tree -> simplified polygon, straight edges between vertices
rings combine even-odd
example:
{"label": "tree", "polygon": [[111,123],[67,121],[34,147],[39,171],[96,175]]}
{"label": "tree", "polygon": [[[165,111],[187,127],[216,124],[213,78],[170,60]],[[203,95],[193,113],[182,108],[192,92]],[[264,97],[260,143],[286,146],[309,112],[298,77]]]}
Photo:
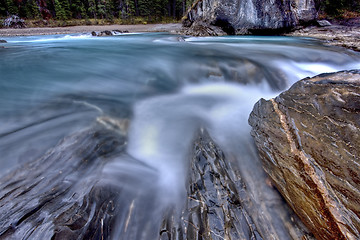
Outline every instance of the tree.
{"label": "tree", "polygon": [[88,12],[88,16],[95,18],[97,18],[96,4],[95,0],[89,0],[88,3],[89,3]]}
{"label": "tree", "polygon": [[341,12],[345,10],[356,11],[360,12],[360,4],[359,0],[322,0],[320,3],[321,9],[326,13],[330,15],[335,16],[339,15]]}
{"label": "tree", "polygon": [[23,7],[24,13],[19,14],[27,18],[34,19],[39,19],[41,16],[39,8],[35,0],[29,0],[31,1],[27,1],[24,8]]}
{"label": "tree", "polygon": [[106,0],[99,0],[99,2],[97,6],[97,10],[98,16],[102,18],[102,19],[106,17]]}
{"label": "tree", "polygon": [[[148,21],[156,21],[160,20],[165,16],[178,19],[182,17],[186,9],[194,0],[0,0],[0,16],[6,16],[15,14],[22,18],[35,19],[41,18],[46,19],[54,18],[60,20],[66,20],[72,18],[82,19],[90,17],[93,18],[104,18],[111,19],[115,17],[128,18],[134,16],[140,16],[148,19]],[[323,0],[330,4],[333,0]],[[341,3],[346,0],[340,0]],[[352,0],[352,2],[356,2],[356,0]]]}
{"label": "tree", "polygon": [[13,0],[6,0],[7,10],[7,14],[10,15],[17,15],[18,13],[18,8],[15,4]]}
{"label": "tree", "polygon": [[69,19],[70,16],[69,3],[67,0],[54,0],[55,10],[55,14],[57,19],[61,20],[65,20]]}
{"label": "tree", "polygon": [[85,18],[87,17],[86,10],[84,4],[81,0],[72,0],[71,2],[70,9],[73,18],[82,19],[80,18]]}

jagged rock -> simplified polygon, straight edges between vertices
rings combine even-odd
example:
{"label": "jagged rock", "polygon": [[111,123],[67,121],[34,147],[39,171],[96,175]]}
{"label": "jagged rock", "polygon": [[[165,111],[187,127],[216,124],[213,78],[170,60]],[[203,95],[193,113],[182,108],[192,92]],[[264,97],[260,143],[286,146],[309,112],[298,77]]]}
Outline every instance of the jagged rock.
{"label": "jagged rock", "polygon": [[[138,163],[123,151],[126,145],[126,132],[128,121],[101,116],[97,119],[98,125],[66,137],[53,148],[36,160],[28,162],[4,176],[0,180],[0,239],[145,239],[182,239],[266,239],[271,237],[275,239],[313,239],[306,229],[278,195],[263,195],[265,198],[253,199],[237,167],[235,159],[227,159],[221,150],[206,133],[199,133],[199,137],[195,140],[191,157],[191,168],[188,185],[188,195],[186,204],[180,216],[171,210],[167,214],[150,210],[159,208],[157,192],[149,183],[150,179],[143,174],[137,175],[127,174],[126,165]],[[137,191],[137,184],[145,184],[147,192]],[[252,214],[262,207],[271,206],[265,212],[261,210],[259,216]],[[138,169],[142,165],[133,165]],[[104,165],[108,170],[104,172]]]}
{"label": "jagged rock", "polygon": [[5,27],[16,28],[24,28],[26,27],[25,22],[24,20],[15,15],[13,15],[11,16],[6,19],[5,19],[3,24]]}
{"label": "jagged rock", "polygon": [[7,43],[7,41],[5,40],[0,39],[0,43]]}
{"label": "jagged rock", "polygon": [[199,37],[206,36],[220,36],[227,35],[227,33],[223,31],[220,27],[214,26],[208,26],[210,25],[206,23],[201,21],[199,21],[195,24],[193,24],[188,28],[184,28],[180,33],[184,35],[197,36],[201,36]]}
{"label": "jagged rock", "polygon": [[191,8],[183,19],[183,26],[188,27],[204,22],[208,24],[208,27],[215,26],[219,27],[228,34],[245,34],[249,33],[260,34],[268,34],[287,30],[301,24],[314,21],[317,15],[315,0],[295,0],[275,1],[265,0],[267,1],[257,0],[198,0]]}
{"label": "jagged rock", "polygon": [[[190,167],[191,168],[189,180],[186,205],[178,219],[172,215],[165,217],[160,234],[160,240],[200,239],[209,240],[215,239],[244,240],[279,239],[305,239],[310,240],[314,238],[302,224],[294,213],[287,207],[279,196],[277,192],[272,190],[261,195],[254,196],[249,187],[247,186],[245,176],[242,175],[237,162],[234,158],[228,158],[205,131],[200,133],[194,143],[193,148]],[[266,184],[264,179],[262,183],[265,187],[256,189],[255,191],[266,189]],[[258,210],[261,215],[256,215]],[[259,178],[261,174],[257,173]]]}
{"label": "jagged rock", "polygon": [[42,157],[23,166],[0,179],[0,210],[2,214],[0,220],[0,239],[79,239],[100,239],[109,237],[114,219],[115,210],[111,206],[117,202],[118,196],[113,192],[117,191],[110,186],[104,186],[96,183],[96,178],[85,178],[101,171],[101,166],[107,163],[110,156],[124,147],[124,140],[115,132],[100,128],[87,130],[67,137]]}
{"label": "jagged rock", "polygon": [[319,27],[331,26],[332,25],[329,21],[325,20],[317,20],[316,22]]}
{"label": "jagged rock", "polygon": [[122,31],[118,30],[114,30],[110,31],[109,30],[105,30],[105,31],[98,32],[92,31],[91,34],[93,36],[111,36],[118,35],[124,33],[128,33],[128,31],[126,30]]}
{"label": "jagged rock", "polygon": [[358,145],[360,138],[360,70],[354,70],[321,75],[311,78],[304,79],[296,83],[289,89],[274,99],[266,100],[262,99],[256,103],[249,119],[249,123],[252,127],[252,134],[254,138],[262,160],[264,168],[289,204],[318,239],[360,239],[360,149]]}

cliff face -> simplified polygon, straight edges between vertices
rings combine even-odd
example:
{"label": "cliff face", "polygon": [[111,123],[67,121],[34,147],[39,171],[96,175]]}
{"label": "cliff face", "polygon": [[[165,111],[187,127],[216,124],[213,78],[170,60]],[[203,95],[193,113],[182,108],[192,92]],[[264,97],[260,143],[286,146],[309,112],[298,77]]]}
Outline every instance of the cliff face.
{"label": "cliff face", "polygon": [[360,151],[358,145],[360,141],[360,70],[355,70],[329,74],[323,74],[313,78],[299,81],[288,90],[277,97],[268,101],[261,99],[254,107],[249,119],[255,141],[262,159],[264,168],[289,204],[318,239],[360,239]]}
{"label": "cliff face", "polygon": [[206,22],[209,27],[216,26],[220,27],[225,32],[229,34],[261,33],[272,32],[280,30],[286,30],[302,23],[311,21],[315,19],[317,14],[315,0],[234,0],[199,0],[194,4],[185,17],[184,26],[191,27],[192,25],[196,26],[200,23]]}

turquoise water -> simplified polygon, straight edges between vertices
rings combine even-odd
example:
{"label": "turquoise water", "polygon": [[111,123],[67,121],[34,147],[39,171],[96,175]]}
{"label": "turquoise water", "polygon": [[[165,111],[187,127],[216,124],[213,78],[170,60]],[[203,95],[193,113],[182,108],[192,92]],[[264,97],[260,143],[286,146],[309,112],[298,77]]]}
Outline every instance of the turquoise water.
{"label": "turquoise water", "polygon": [[[65,137],[89,127],[103,117],[114,119],[126,119],[130,121],[126,151],[128,155],[155,171],[156,181],[151,180],[162,197],[162,206],[179,201],[180,206],[185,193],[185,183],[188,171],[188,154],[195,133],[200,129],[206,129],[228,155],[242,156],[246,159],[239,161],[250,190],[257,194],[259,189],[256,171],[261,171],[251,137],[247,119],[254,103],[261,98],[274,97],[300,79],[322,73],[350,69],[360,68],[360,54],[343,49],[324,46],[316,40],[303,38],[238,36],[198,38],[156,33],[141,33],[107,37],[92,37],[88,34],[3,38],[9,42],[0,45],[0,55],[0,145],[2,173],[40,157]],[[108,180],[125,173],[144,178],[143,170],[120,161],[114,161],[102,170]],[[114,232],[115,237],[125,233],[119,230]],[[114,184],[125,184],[114,180]],[[162,209],[155,209],[157,214]]]}

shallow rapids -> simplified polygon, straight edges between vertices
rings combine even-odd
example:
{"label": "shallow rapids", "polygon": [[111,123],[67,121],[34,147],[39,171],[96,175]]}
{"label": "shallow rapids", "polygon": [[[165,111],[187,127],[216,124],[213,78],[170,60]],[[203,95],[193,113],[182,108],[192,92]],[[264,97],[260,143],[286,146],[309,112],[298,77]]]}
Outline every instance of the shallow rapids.
{"label": "shallow rapids", "polygon": [[[206,131],[221,148],[226,156],[236,160],[255,207],[248,209],[257,225],[266,224],[261,218],[261,212],[265,211],[261,198],[266,190],[262,186],[266,177],[262,170],[251,137],[247,119],[254,104],[261,98],[272,98],[301,78],[310,77],[320,73],[360,68],[360,54],[340,48],[328,47],[313,39],[282,37],[271,37],[237,36],[198,38],[156,33],[141,34],[127,34],[110,37],[93,37],[88,34],[4,38],[8,43],[0,44],[0,137],[1,167],[0,172],[3,176],[12,169],[18,168],[41,157],[63,140],[65,146],[67,137],[99,124],[112,131],[117,131],[126,139],[125,148],[121,153],[114,155],[109,163],[97,166],[97,170],[82,176],[73,177],[68,181],[77,182],[76,191],[81,191],[81,185],[99,183],[119,187],[126,192],[122,200],[127,210],[119,218],[112,234],[114,239],[154,239],[158,234],[162,217],[170,206],[180,213],[186,197],[186,186],[189,173],[189,155],[194,140],[199,131]],[[130,218],[135,202],[143,206],[136,215],[137,219]],[[42,173],[45,178],[57,169]],[[73,149],[68,155],[79,154],[78,149]],[[139,227],[131,230],[128,224]],[[66,147],[54,148],[59,152]]]}

